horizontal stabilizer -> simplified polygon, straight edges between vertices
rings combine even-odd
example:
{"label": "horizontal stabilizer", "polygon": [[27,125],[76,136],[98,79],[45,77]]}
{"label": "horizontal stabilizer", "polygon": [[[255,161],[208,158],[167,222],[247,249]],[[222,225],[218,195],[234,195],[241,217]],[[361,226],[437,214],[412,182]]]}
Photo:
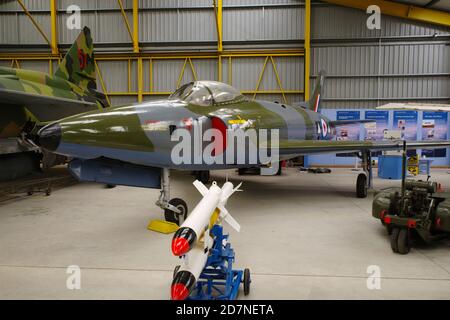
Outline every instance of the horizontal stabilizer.
{"label": "horizontal stabilizer", "polygon": [[339,120],[335,121],[331,121],[331,125],[335,127],[346,125],[361,124],[369,123],[373,123],[377,121],[374,120]]}
{"label": "horizontal stabilizer", "polygon": [[5,104],[15,105],[19,107],[26,106],[39,120],[43,122],[65,117],[68,114],[75,114],[97,109],[97,103],[80,100],[76,100],[53,96],[49,96],[19,91],[0,88],[0,100]]}

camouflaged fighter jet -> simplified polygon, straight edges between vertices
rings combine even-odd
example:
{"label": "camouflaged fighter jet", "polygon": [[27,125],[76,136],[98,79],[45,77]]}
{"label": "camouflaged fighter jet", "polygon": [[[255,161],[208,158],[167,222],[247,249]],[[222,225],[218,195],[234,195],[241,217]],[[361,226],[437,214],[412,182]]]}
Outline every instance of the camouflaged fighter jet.
{"label": "camouflaged fighter jet", "polygon": [[[357,195],[365,198],[370,181],[370,150],[402,149],[402,142],[342,141],[335,141],[336,126],[350,123],[346,121],[331,121],[320,113],[321,90],[325,75],[319,74],[312,100],[294,106],[266,101],[250,100],[228,84],[212,81],[198,81],[185,84],[173,93],[168,99],[114,107],[107,110],[93,111],[64,119],[49,125],[40,130],[38,143],[47,150],[74,158],[69,165],[71,172],[81,180],[112,184],[156,188],[163,188],[157,205],[164,209],[166,220],[178,223],[187,212],[186,202],[178,198],[170,199],[169,190],[169,169],[202,171],[255,166],[249,160],[250,143],[257,145],[258,151],[271,149],[278,142],[279,161],[301,155],[317,153],[361,153],[365,164],[366,173],[359,175],[357,181]],[[261,144],[261,140],[244,142],[244,150],[233,147],[234,141],[227,140],[228,134],[240,130],[248,133],[251,129],[260,132],[277,128],[278,139],[271,139]],[[190,140],[191,149],[187,148],[183,151],[192,151],[188,156],[189,160],[200,154],[198,161],[175,161],[173,152],[180,144],[180,133],[192,133]],[[436,142],[412,142],[407,145],[411,148],[450,147],[450,141]],[[223,139],[207,139],[200,134],[211,128],[222,134]],[[204,155],[209,153],[215,159],[226,158],[227,161],[207,161]],[[244,152],[245,160],[241,162],[235,161]],[[264,165],[258,156],[256,165]],[[214,148],[207,149],[212,143]]]}
{"label": "camouflaged fighter jet", "polygon": [[[91,110],[98,110],[108,105],[104,95],[96,90],[96,74],[94,61],[93,42],[89,28],[85,27],[59,65],[54,75],[36,71],[0,67],[0,169],[0,179],[8,180],[30,172],[32,167],[28,165],[31,161],[34,167],[39,167],[39,160],[34,146],[21,137],[22,133],[30,133],[34,127],[72,115]],[[52,155],[46,154],[44,165],[50,166],[53,159]]]}

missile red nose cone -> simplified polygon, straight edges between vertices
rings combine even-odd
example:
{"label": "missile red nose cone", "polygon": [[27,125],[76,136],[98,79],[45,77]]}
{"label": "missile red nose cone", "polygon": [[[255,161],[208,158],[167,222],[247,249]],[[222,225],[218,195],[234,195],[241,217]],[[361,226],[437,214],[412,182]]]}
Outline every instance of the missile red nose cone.
{"label": "missile red nose cone", "polygon": [[172,300],[182,300],[186,299],[189,295],[191,291],[195,286],[196,280],[193,274],[189,271],[185,270],[180,270],[182,271],[177,272],[172,282],[171,291],[171,296]]}
{"label": "missile red nose cone", "polygon": [[180,256],[185,254],[189,251],[190,247],[189,242],[184,238],[176,237],[178,238],[174,238],[172,242],[172,251],[175,256]]}
{"label": "missile red nose cone", "polygon": [[188,227],[182,227],[177,230],[173,237],[172,244],[172,251],[175,256],[181,256],[186,254],[191,248],[196,241],[196,234],[194,230]]}
{"label": "missile red nose cone", "polygon": [[171,299],[174,300],[185,300],[189,295],[189,291],[187,287],[183,284],[179,283],[175,283],[177,284],[172,285],[171,290]]}

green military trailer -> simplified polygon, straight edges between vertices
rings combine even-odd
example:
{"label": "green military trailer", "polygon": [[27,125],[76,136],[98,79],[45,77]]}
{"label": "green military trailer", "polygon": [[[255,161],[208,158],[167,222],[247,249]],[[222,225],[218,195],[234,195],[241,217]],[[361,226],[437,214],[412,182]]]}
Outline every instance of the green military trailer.
{"label": "green military trailer", "polygon": [[438,186],[437,182],[425,181],[403,180],[402,188],[397,187],[384,189],[375,194],[372,209],[372,213],[373,217],[380,219],[381,223],[386,227],[391,238],[391,248],[395,253],[406,254],[409,252],[414,240],[421,239],[428,244],[435,240],[442,239],[450,234],[450,192],[437,192]]}

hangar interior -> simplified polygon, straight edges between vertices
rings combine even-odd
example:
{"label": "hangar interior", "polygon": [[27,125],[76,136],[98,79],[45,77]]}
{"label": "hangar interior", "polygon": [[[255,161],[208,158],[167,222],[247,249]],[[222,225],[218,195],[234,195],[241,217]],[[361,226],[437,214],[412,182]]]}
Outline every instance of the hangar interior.
{"label": "hangar interior", "polygon": [[[200,80],[214,80],[230,84],[249,98],[290,104],[309,100],[320,70],[326,70],[326,82],[321,97],[322,113],[334,121],[348,111],[363,121],[376,107],[392,102],[450,104],[450,0],[373,1],[223,0],[94,0],[19,0],[0,2],[0,66],[53,73],[84,25],[89,26],[94,43],[97,86],[112,106],[164,99],[184,83]],[[331,174],[317,175],[286,167],[281,176],[238,176],[235,170],[211,171],[211,179],[221,184],[228,178],[235,183],[243,182],[243,191],[232,197],[227,208],[243,227],[239,233],[228,228],[236,253],[236,264],[252,270],[252,292],[245,299],[446,299],[450,292],[449,240],[413,248],[408,256],[395,255],[389,248],[389,239],[384,228],[371,215],[373,196],[357,200],[353,195],[356,173],[349,169],[355,162],[355,157],[341,157],[333,155],[308,155],[310,165],[333,167]],[[149,220],[161,218],[161,210],[154,205],[160,191],[119,186],[108,190],[96,183],[77,183],[57,190],[49,197],[39,194],[0,201],[0,265],[1,299],[52,299],[169,299],[174,264],[178,261],[170,253],[170,236],[146,230]],[[172,193],[184,198],[192,209],[201,197],[191,184],[193,179],[188,172],[173,172]],[[432,178],[449,189],[450,155],[448,151],[433,158]],[[67,266],[80,266],[83,277],[80,291],[66,288]],[[379,4],[383,11],[380,28],[371,31],[367,26],[369,4]],[[380,266],[381,288],[368,288],[369,266]],[[425,140],[425,110],[416,113],[416,140]],[[385,180],[375,177],[375,189],[400,185],[399,180]],[[396,111],[388,111],[386,128],[396,128]],[[70,21],[79,12],[82,27],[69,29]],[[445,115],[443,140],[449,140],[450,123]],[[363,140],[367,132],[360,128],[356,140]],[[384,8],[386,2],[397,4],[394,9]]]}

